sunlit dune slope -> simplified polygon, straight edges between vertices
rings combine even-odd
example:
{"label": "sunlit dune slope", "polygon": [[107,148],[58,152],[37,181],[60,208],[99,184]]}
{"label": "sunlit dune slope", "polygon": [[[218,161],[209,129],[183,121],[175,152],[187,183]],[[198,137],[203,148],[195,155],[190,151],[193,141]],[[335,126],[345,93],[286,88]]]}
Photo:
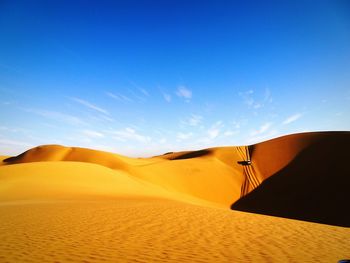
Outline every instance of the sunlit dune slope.
{"label": "sunlit dune slope", "polygon": [[177,153],[171,154],[171,157],[165,155],[165,161],[152,163],[148,165],[135,167],[134,172],[135,176],[163,187],[168,190],[191,194],[196,197],[223,205],[228,208],[233,200],[240,198],[240,190],[243,179],[242,167],[236,163],[241,158],[238,153],[235,147],[223,147],[183,153]]}
{"label": "sunlit dune slope", "polygon": [[152,162],[152,158],[142,159],[130,158],[123,156],[117,154],[83,148],[75,147],[66,147],[58,145],[43,145],[31,149],[17,156],[8,158],[4,160],[4,164],[13,164],[22,163],[37,162],[60,161],[69,161],[82,162],[93,163],[105,166],[112,169],[127,170],[129,164],[142,164]]}
{"label": "sunlit dune slope", "polygon": [[0,202],[10,202],[25,201],[23,202],[38,201],[71,200],[115,200],[120,198],[139,197],[170,199],[209,206],[219,206],[216,204],[199,199],[187,194],[176,193],[167,191],[163,188],[131,176],[126,172],[118,170],[114,170],[98,165],[90,163],[68,162],[37,162],[0,166]]}
{"label": "sunlit dune slope", "polygon": [[[347,162],[349,158],[350,132],[329,132],[324,133],[308,133],[286,136],[250,146],[212,148],[203,150],[172,153],[150,158],[130,158],[115,154],[82,148],[51,145],[37,147],[15,157],[5,158],[0,164],[0,262],[320,262],[333,262],[350,257],[350,228],[331,226],[229,210],[234,202],[233,208],[250,212],[287,217],[348,227],[350,220],[347,210],[350,171]],[[251,160],[251,165],[241,165],[237,162]]]}
{"label": "sunlit dune slope", "polygon": [[[347,164],[350,132],[315,132],[289,135],[246,147],[221,147],[192,151],[169,153],[151,158],[129,158],[116,154],[75,147],[66,147],[55,145],[49,145],[33,148],[18,156],[5,159],[4,164],[0,169],[0,174],[9,174],[3,168],[8,169],[14,165],[22,164],[12,175],[12,179],[16,181],[16,176],[24,176],[28,174],[26,167],[29,163],[50,163],[50,169],[54,170],[51,163],[63,161],[97,164],[120,172],[124,176],[130,176],[130,180],[151,184],[156,187],[172,194],[189,196],[221,206],[246,211],[338,225],[350,226],[350,214],[344,215],[343,208],[344,201],[348,200],[346,192],[349,188],[350,172]],[[252,164],[248,166],[241,166],[236,162],[251,159]],[[34,164],[30,169],[37,169]],[[66,172],[68,179],[70,172]]]}
{"label": "sunlit dune slope", "polygon": [[257,188],[233,204],[232,208],[238,210],[317,222],[350,227],[350,215],[347,211],[347,205],[349,201],[350,177],[350,168],[349,164],[350,154],[350,132],[321,132],[319,133],[308,133],[286,136],[250,146],[251,156],[256,175],[261,178],[268,178]]}
{"label": "sunlit dune slope", "polygon": [[[169,159],[159,157],[147,158],[130,158],[115,154],[87,149],[74,147],[67,147],[55,145],[46,145],[31,149],[18,156],[9,158],[4,160],[4,167],[11,167],[18,164],[27,165],[31,163],[34,165],[43,162],[52,167],[52,162],[65,161],[98,164],[119,171],[126,173],[131,176],[136,180],[147,182],[167,190],[173,193],[189,195],[206,201],[215,203],[219,206],[230,207],[230,205],[240,197],[240,190],[242,182],[244,179],[242,175],[242,167],[236,163],[242,158],[235,147],[227,147],[204,150],[199,154],[192,152],[193,154],[183,156],[179,155],[177,159],[167,160]],[[17,168],[17,174],[23,173],[25,175],[29,173],[26,170],[25,165],[21,168]],[[8,173],[6,170],[2,173]]]}

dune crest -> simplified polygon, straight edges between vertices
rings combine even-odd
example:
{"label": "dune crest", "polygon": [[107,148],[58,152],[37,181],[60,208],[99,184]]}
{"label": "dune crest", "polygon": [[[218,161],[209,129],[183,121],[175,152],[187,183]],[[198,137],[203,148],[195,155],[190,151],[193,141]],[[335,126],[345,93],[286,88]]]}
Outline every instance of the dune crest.
{"label": "dune crest", "polygon": [[[14,157],[3,157],[0,169],[0,262],[40,262],[44,261],[73,262],[251,262],[335,262],[340,259],[349,257],[350,229],[338,226],[350,226],[350,216],[345,209],[349,201],[350,175],[349,164],[350,132],[318,132],[285,136],[250,146],[218,147],[194,151],[170,153],[150,158],[129,158],[116,154],[88,149],[55,145],[48,145],[36,147]],[[332,226],[292,220],[286,218],[336,225]],[[229,208],[248,212],[233,211]]]}
{"label": "dune crest", "polygon": [[349,198],[348,192],[350,188],[350,167],[348,163],[350,156],[350,132],[321,132],[317,133],[309,133],[286,136],[250,146],[251,155],[257,177],[262,180],[262,184],[257,188],[234,203],[232,209],[250,212],[277,216],[328,224],[350,227],[350,214],[344,210]]}
{"label": "dune crest", "polygon": [[[67,147],[56,145],[46,145],[33,148],[17,156],[4,159],[0,174],[7,174],[11,166],[21,164],[25,167],[13,169],[11,180],[26,173],[25,166],[39,162],[55,170],[53,162],[79,162],[89,164],[96,164],[123,174],[140,183],[150,184],[175,196],[183,195],[219,206],[245,211],[336,225],[350,226],[350,215],[343,215],[343,203],[347,198],[347,191],[350,187],[350,171],[346,161],[349,157],[350,139],[350,132],[316,132],[297,134],[285,136],[249,146],[227,147],[217,147],[195,151],[175,152],[149,158],[130,158],[111,153],[76,147]],[[242,165],[242,161],[251,160],[251,165]]]}

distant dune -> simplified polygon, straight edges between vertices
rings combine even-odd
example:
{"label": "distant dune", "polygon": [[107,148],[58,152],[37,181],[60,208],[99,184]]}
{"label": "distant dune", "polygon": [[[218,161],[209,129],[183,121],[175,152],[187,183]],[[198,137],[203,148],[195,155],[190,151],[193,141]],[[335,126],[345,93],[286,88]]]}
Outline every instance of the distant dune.
{"label": "distant dune", "polygon": [[[173,152],[150,158],[129,158],[116,154],[75,147],[52,145],[39,146],[14,157],[1,157],[0,172],[0,251],[0,262],[223,262],[335,262],[343,258],[350,258],[350,216],[346,209],[349,203],[350,175],[349,160],[350,132],[319,132],[290,135],[249,146],[209,148],[197,151]],[[321,224],[291,220],[287,218],[316,222]],[[247,212],[232,211],[230,208]]]}

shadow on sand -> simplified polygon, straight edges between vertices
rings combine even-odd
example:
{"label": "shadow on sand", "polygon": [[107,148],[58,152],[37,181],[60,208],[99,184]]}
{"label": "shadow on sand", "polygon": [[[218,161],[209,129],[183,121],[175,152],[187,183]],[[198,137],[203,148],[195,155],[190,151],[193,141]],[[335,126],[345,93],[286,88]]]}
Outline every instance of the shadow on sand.
{"label": "shadow on sand", "polygon": [[[350,201],[350,156],[349,152],[350,148],[350,135],[343,138],[330,137],[324,140],[313,143],[303,150],[284,168],[265,180],[258,187],[248,194],[232,204],[231,209],[249,212],[314,222],[346,227],[350,227],[350,214],[348,210],[348,206]],[[254,164],[254,150],[252,146],[251,151],[253,162]]]}

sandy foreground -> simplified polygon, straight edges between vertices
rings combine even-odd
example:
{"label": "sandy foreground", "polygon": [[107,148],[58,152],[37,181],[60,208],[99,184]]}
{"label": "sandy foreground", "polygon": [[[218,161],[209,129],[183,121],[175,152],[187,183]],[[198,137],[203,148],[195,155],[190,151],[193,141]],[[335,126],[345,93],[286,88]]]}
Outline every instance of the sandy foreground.
{"label": "sandy foreground", "polygon": [[[266,199],[265,188],[269,189],[269,183],[263,183],[275,177],[284,178],[285,174],[279,175],[294,160],[312,146],[309,140],[328,144],[329,137],[318,134],[305,140],[305,136],[286,139],[256,147],[254,157],[247,147],[222,147],[193,152],[172,153],[151,158],[137,159],[87,149],[56,146],[44,146],[32,149],[20,156],[9,159],[0,165],[0,262],[336,262],[341,259],[350,258],[350,227],[323,224],[231,210],[231,206],[236,203],[248,210],[257,202],[254,198],[256,192]],[[279,149],[281,143],[285,145],[285,155],[279,155],[269,167],[264,165],[265,151],[268,147],[272,153]],[[326,215],[327,208],[310,214],[305,220],[318,222],[318,215]],[[254,161],[249,169],[236,163],[249,157]],[[292,209],[291,217],[303,215],[305,207],[300,210]],[[337,220],[332,217],[324,217],[339,225],[348,221]],[[348,203],[345,199],[343,204],[336,204],[346,213]],[[279,213],[279,203],[274,206],[273,212]],[[299,204],[290,198],[291,207]],[[345,168],[343,177],[350,176]],[[319,200],[316,194],[312,206]],[[318,193],[323,194],[323,183]],[[334,214],[339,210],[329,210]],[[340,195],[331,198],[344,198]],[[248,196],[247,201],[239,202]],[[287,147],[289,142],[294,147]],[[345,178],[343,184],[349,182]]]}

